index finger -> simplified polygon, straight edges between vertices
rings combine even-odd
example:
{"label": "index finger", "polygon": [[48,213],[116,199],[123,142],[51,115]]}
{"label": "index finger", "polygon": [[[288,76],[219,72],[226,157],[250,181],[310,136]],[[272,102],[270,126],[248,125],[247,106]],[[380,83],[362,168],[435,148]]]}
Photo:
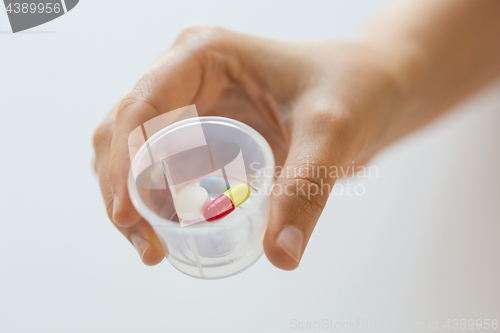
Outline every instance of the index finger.
{"label": "index finger", "polygon": [[[131,163],[128,144],[128,138],[132,131],[149,120],[167,112],[192,104],[200,99],[200,95],[205,96],[203,106],[207,107],[213,101],[207,101],[207,96],[212,99],[217,94],[215,90],[219,90],[223,85],[223,81],[208,77],[205,68],[210,67],[210,60],[203,51],[207,49],[206,35],[198,36],[199,30],[185,32],[186,37],[182,37],[166,55],[144,75],[134,88],[121,103],[116,115],[110,152],[109,179],[114,198],[112,219],[116,224],[123,227],[128,227],[138,222],[140,217],[134,208],[128,195],[127,178]],[[202,91],[202,86],[208,86],[209,93]],[[209,84],[203,85],[204,80],[210,80]]]}

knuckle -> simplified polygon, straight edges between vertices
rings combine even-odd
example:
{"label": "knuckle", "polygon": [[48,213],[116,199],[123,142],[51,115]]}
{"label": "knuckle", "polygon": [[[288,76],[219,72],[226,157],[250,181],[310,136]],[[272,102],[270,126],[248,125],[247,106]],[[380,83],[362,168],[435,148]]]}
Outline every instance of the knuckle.
{"label": "knuckle", "polygon": [[109,219],[114,223],[112,215],[113,209],[114,200],[110,199],[105,202],[106,210],[107,214]]}
{"label": "knuckle", "polygon": [[238,48],[238,35],[222,28],[215,26],[197,24],[188,27],[181,33],[174,46],[178,45],[185,52],[194,58],[198,60],[201,67],[210,72],[228,75],[233,78],[239,80],[242,69],[238,54],[239,53],[234,50]]}
{"label": "knuckle", "polygon": [[307,120],[307,125],[311,128],[315,129],[319,132],[324,133],[332,133],[332,131],[338,131],[347,127],[349,127],[349,117],[348,113],[343,107],[329,104],[325,105],[319,105],[315,106],[313,110],[310,114],[310,116]]}
{"label": "knuckle", "polygon": [[219,27],[205,24],[194,24],[185,28],[180,34],[175,44],[181,44],[190,46],[191,49],[202,51],[214,47],[220,43],[223,39],[224,33],[225,30]]}
{"label": "knuckle", "polygon": [[286,179],[295,180],[299,179],[307,181],[311,185],[315,184],[316,185],[321,186],[328,182],[328,170],[327,166],[318,162],[314,162],[318,159],[315,153],[310,153],[297,160],[295,166],[289,166],[284,169],[284,174],[283,175]]}
{"label": "knuckle", "polygon": [[110,139],[113,129],[113,121],[107,119],[101,123],[94,132],[93,137],[93,145],[95,150],[97,151],[99,146],[104,142]]}
{"label": "knuckle", "polygon": [[118,108],[117,115],[121,115],[130,107],[142,102],[146,100],[146,96],[148,96],[151,90],[151,86],[148,78],[142,78],[135,86],[121,101]]}
{"label": "knuckle", "polygon": [[148,101],[148,97],[151,93],[152,89],[151,80],[147,77],[143,77],[136,85],[121,101],[119,105],[118,109],[116,113],[116,121],[120,123],[127,120],[131,113],[130,111],[143,105],[147,105],[154,109],[159,114],[158,110],[153,104]]}
{"label": "knuckle", "polygon": [[287,178],[280,184],[283,186],[283,191],[285,195],[290,196],[294,198],[294,208],[310,218],[318,218],[323,209],[329,194],[329,189],[324,188],[326,184],[329,187],[323,180],[319,181],[315,178],[302,177],[298,176]]}
{"label": "knuckle", "polygon": [[185,36],[201,34],[205,33],[205,32],[213,30],[217,28],[216,26],[203,23],[195,23],[187,26],[183,29],[180,35],[180,37],[185,37]]}
{"label": "knuckle", "polygon": [[320,149],[324,150],[323,155],[330,157],[327,163],[332,164],[341,164],[352,157],[350,155],[356,155],[364,144],[365,136],[361,128],[361,122],[351,110],[349,105],[336,104],[332,103],[315,107],[305,121],[305,127],[310,136],[311,140],[315,141]]}

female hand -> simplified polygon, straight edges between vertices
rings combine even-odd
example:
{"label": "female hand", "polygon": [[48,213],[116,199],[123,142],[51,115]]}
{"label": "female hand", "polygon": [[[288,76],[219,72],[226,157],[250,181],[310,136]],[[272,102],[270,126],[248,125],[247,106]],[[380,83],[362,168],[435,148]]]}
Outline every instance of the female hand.
{"label": "female hand", "polygon": [[275,266],[287,270],[295,268],[299,262],[336,179],[327,172],[332,167],[340,168],[365,161],[384,145],[391,136],[391,121],[401,94],[395,73],[383,56],[368,44],[358,43],[286,43],[248,36],[209,26],[192,26],[185,30],[173,45],[116,106],[95,132],[94,143],[96,156],[95,165],[109,218],[136,248],[145,264],[154,265],[160,262],[164,256],[161,245],[150,226],[135,210],[128,195],[127,180],[130,164],[128,149],[128,136],[136,127],[160,114],[195,103],[200,116],[213,115],[234,118],[249,125],[261,133],[271,145],[277,164],[285,166],[274,187],[282,189],[271,194],[271,215],[264,241],[265,254]]}

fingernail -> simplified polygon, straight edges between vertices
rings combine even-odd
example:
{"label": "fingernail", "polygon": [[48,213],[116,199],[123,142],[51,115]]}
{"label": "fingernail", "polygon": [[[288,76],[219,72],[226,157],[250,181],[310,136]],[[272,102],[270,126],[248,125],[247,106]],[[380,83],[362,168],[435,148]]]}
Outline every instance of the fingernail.
{"label": "fingernail", "polygon": [[114,222],[116,223],[116,218],[115,218],[117,210],[118,210],[119,203],[119,199],[117,195],[114,195],[113,208],[113,213],[112,217]]}
{"label": "fingernail", "polygon": [[131,241],[134,246],[138,252],[142,260],[144,255],[147,250],[149,246],[147,241],[143,238],[137,235],[133,235],[135,236],[132,236]]}
{"label": "fingernail", "polygon": [[277,243],[294,261],[299,262],[301,253],[303,238],[302,232],[298,228],[291,226],[285,226],[280,233],[277,239]]}

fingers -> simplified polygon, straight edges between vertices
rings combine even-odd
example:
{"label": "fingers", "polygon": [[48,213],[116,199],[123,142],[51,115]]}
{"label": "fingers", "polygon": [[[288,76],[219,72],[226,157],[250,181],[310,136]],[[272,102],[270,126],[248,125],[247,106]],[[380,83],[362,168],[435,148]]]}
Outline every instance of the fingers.
{"label": "fingers", "polygon": [[[166,112],[196,103],[201,114],[214,106],[226,87],[237,81],[241,83],[252,100],[264,104],[252,77],[267,73],[266,78],[283,75],[269,74],[269,66],[265,66],[254,59],[267,58],[262,55],[255,57],[262,52],[262,45],[274,45],[272,43],[226,31],[220,28],[204,26],[194,26],[185,30],[175,43],[172,49],[163,56],[137,84],[130,94],[124,99],[117,110],[110,152],[109,179],[114,201],[112,219],[118,226],[128,227],[133,225],[141,219],[133,207],[128,195],[127,178],[130,167],[130,157],[128,149],[128,137],[132,131],[147,121]],[[251,69],[252,75],[245,75],[242,69],[256,66],[260,69]],[[281,84],[272,84],[273,89]],[[288,84],[294,80],[283,80]],[[293,74],[298,66],[293,66]],[[261,78],[256,81],[267,81]],[[261,110],[266,108],[260,104]]]}
{"label": "fingers", "polygon": [[130,166],[130,159],[128,149],[128,137],[134,128],[159,114],[146,102],[132,101],[124,100],[120,105],[113,125],[114,129],[110,145],[108,157],[109,163],[107,172],[111,190],[113,203],[110,219],[118,226],[125,227],[130,227],[139,221],[141,217],[134,208],[131,202],[128,194],[127,179]]}
{"label": "fingers", "polygon": [[117,227],[136,249],[142,261],[145,265],[152,266],[156,265],[162,261],[165,255],[161,244],[149,223],[142,218],[135,224],[128,228]]}
{"label": "fingers", "polygon": [[[112,115],[115,110],[113,110],[110,116],[99,126],[94,135],[94,147],[96,155],[95,164],[95,169],[98,174],[100,186],[108,216],[112,218],[113,197],[108,178],[109,151],[111,143],[112,134],[114,126]],[[137,250],[143,262],[147,265],[155,265],[162,261],[164,255],[161,244],[148,223],[143,220],[141,220],[131,228],[125,228],[117,227],[120,231],[134,246]]]}
{"label": "fingers", "polygon": [[93,143],[95,155],[94,167],[99,179],[99,183],[107,212],[111,220],[112,213],[113,198],[109,182],[108,176],[109,154],[109,150],[114,126],[113,115],[116,111],[116,106],[99,126],[94,133],[93,138]]}
{"label": "fingers", "polygon": [[128,195],[127,180],[130,164],[128,138],[133,130],[147,121],[168,111],[192,104],[201,84],[202,76],[202,68],[197,58],[175,49],[161,60],[161,64],[154,66],[139,82],[130,94],[123,100],[118,109],[115,120],[110,152],[109,179],[114,200],[112,219],[119,226],[128,227],[139,221],[140,217],[135,210]]}
{"label": "fingers", "polygon": [[297,267],[315,226],[321,214],[336,180],[330,173],[331,167],[339,164],[341,153],[338,149],[338,142],[342,142],[343,131],[341,121],[335,117],[335,113],[328,111],[321,112],[302,112],[307,116],[294,122],[297,125],[292,136],[291,146],[283,170],[277,180],[271,196],[271,210],[270,219],[264,242],[265,253],[272,264],[282,269],[289,270]]}
{"label": "fingers", "polygon": [[174,45],[172,49],[161,58],[137,84],[130,94],[123,100],[118,109],[115,120],[110,152],[109,179],[114,201],[112,219],[119,226],[128,227],[133,225],[139,221],[140,217],[133,207],[128,195],[127,178],[130,167],[130,158],[128,148],[128,138],[132,131],[147,121],[164,113],[195,103],[202,106],[205,110],[210,108],[224,89],[231,81],[229,74],[238,76],[237,62],[234,57],[234,53],[229,52],[234,45],[229,38],[230,34],[219,28],[199,26],[193,26],[184,31]]}
{"label": "fingers", "polygon": [[196,26],[187,29],[183,32],[170,51],[159,60],[112,112],[110,116],[97,130],[94,139],[96,153],[95,168],[98,173],[102,192],[109,218],[137,249],[144,263],[149,264],[158,263],[163,257],[162,247],[150,226],[141,217],[134,208],[128,194],[127,181],[130,164],[128,139],[132,131],[147,121],[166,112],[195,103],[202,105],[204,109],[209,109],[216,101],[218,96],[231,81],[231,77],[238,76],[237,61],[226,52],[216,51],[220,47],[230,50],[232,45],[225,36],[224,31],[217,28]]}

